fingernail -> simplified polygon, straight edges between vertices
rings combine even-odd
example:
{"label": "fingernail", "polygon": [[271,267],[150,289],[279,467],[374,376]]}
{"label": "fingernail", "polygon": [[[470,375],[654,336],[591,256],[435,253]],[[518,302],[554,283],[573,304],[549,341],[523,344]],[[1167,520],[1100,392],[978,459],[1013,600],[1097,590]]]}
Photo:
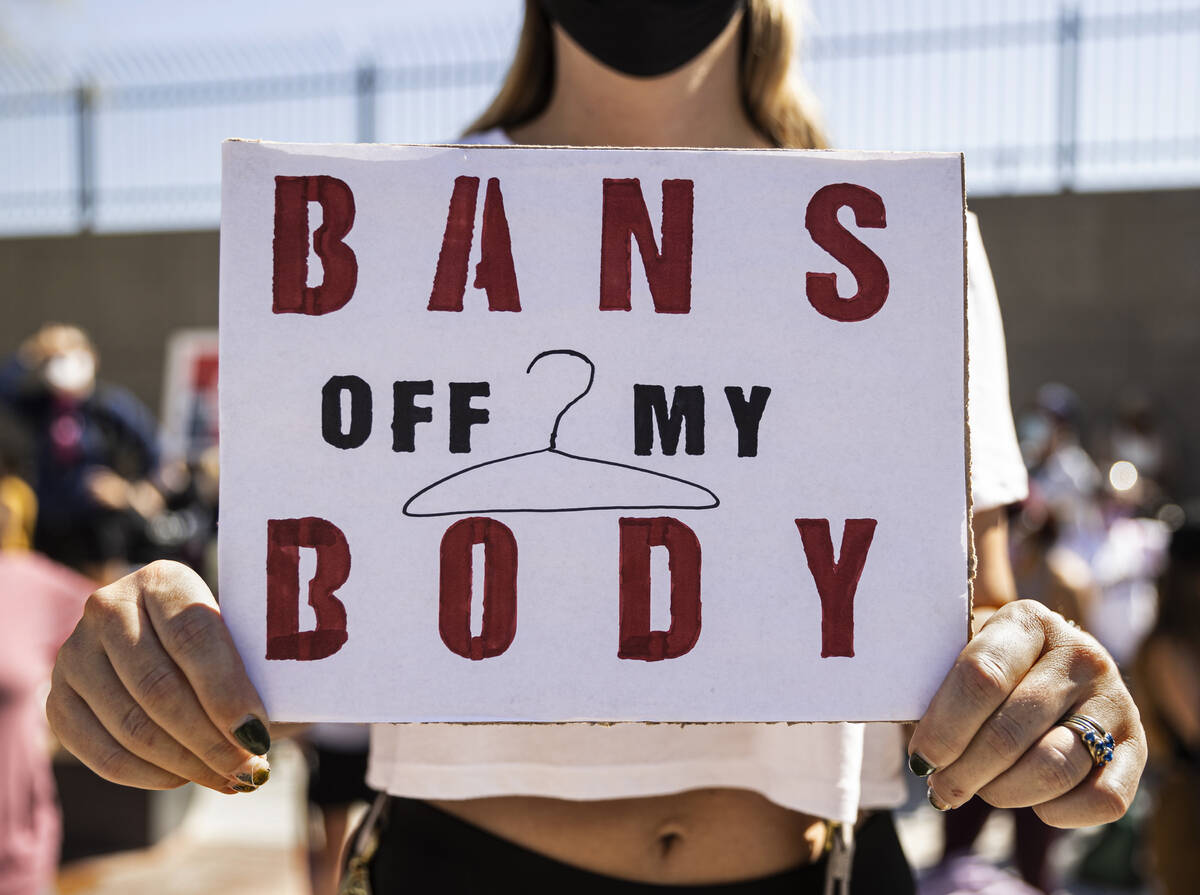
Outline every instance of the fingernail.
{"label": "fingernail", "polygon": [[260,786],[269,780],[270,773],[270,766],[266,759],[259,756],[254,756],[246,760],[244,764],[234,771],[232,776],[239,782],[247,785]]}
{"label": "fingernail", "polygon": [[945,812],[950,810],[951,806],[942,802],[941,801],[933,790],[931,785],[927,789],[927,794],[928,800],[932,807],[941,812]]}
{"label": "fingernail", "polygon": [[231,788],[240,793],[251,793],[256,791],[257,787],[253,785],[239,783],[233,784]]}
{"label": "fingernail", "polygon": [[247,716],[233,731],[234,738],[247,750],[257,755],[264,755],[270,750],[270,738],[268,730],[261,720],[253,716]]}
{"label": "fingernail", "polygon": [[909,758],[908,766],[913,774],[919,777],[927,777],[933,773],[937,769],[932,764],[919,753],[915,752]]}

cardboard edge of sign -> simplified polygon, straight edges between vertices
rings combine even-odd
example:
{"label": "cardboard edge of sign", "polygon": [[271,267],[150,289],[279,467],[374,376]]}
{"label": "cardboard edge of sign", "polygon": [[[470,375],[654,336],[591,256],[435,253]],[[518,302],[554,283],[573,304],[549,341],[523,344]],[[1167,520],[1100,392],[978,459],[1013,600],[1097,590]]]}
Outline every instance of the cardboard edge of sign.
{"label": "cardboard edge of sign", "polygon": [[348,147],[357,147],[362,151],[368,152],[375,148],[384,149],[407,148],[411,149],[502,150],[527,150],[616,151],[751,154],[801,154],[827,157],[841,161],[941,159],[956,157],[960,160],[960,171],[964,155],[960,152],[897,150],[855,150],[831,148],[814,149],[782,148],[666,146],[622,146],[600,145],[592,146],[541,144],[432,143],[368,143],[286,142],[251,138],[229,137],[222,140],[224,148],[244,144],[257,145],[295,154],[316,154],[333,146],[344,152]]}
{"label": "cardboard edge of sign", "polygon": [[968,294],[969,290],[967,200],[965,188],[965,154],[959,153],[961,200],[963,266],[963,379],[964,451],[966,517],[967,573],[967,598],[966,641],[970,642],[973,636],[974,610],[974,589],[977,566],[973,525],[973,505],[971,428],[969,408],[969,390],[970,368]]}
{"label": "cardboard edge of sign", "polygon": [[[359,719],[329,722],[336,723],[406,725],[418,726],[505,727],[567,727],[674,726],[678,727],[719,726],[754,724],[795,726],[806,725],[863,724],[918,724],[921,718],[885,718],[875,719],[831,720],[746,719],[713,721],[709,720],[577,720],[552,721],[487,719],[471,720],[399,720],[363,721]],[[273,717],[272,724],[291,724],[328,723],[314,721],[310,718],[290,718],[286,716]]]}

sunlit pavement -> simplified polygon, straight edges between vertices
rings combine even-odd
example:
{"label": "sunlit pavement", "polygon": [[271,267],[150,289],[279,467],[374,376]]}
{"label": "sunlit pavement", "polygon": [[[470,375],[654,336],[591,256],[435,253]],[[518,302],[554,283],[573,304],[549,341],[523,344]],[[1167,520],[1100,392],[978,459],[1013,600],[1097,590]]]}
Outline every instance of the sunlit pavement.
{"label": "sunlit pavement", "polygon": [[60,895],[161,895],[164,891],[177,895],[307,895],[309,890],[305,854],[304,762],[295,746],[285,741],[271,753],[272,779],[256,793],[226,796],[195,786],[182,826],[156,846],[146,849],[78,861],[62,869],[59,876]]}
{"label": "sunlit pavement", "polygon": [[[309,895],[304,846],[306,831],[304,788],[306,775],[303,759],[294,745],[284,742],[272,752],[272,780],[257,793],[225,797],[196,786],[181,828],[155,847],[77,862],[63,869],[58,882],[61,895],[204,895]],[[919,874],[928,871],[939,859],[942,839],[941,816],[926,803],[923,784],[912,778],[908,803],[896,815],[903,848]],[[1063,837],[1051,854],[1064,886],[1058,891],[1072,895],[1142,895],[1150,890],[1101,889],[1071,880],[1071,872],[1093,833],[1078,832]],[[1013,827],[1010,814],[998,811],[990,818],[977,843],[977,854],[997,866],[1008,869]]]}

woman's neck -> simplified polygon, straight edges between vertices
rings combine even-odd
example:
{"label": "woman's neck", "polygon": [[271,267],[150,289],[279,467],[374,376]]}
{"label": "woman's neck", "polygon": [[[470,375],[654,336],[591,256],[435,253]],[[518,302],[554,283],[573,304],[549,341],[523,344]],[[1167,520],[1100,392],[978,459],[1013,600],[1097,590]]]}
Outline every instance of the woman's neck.
{"label": "woman's neck", "polygon": [[771,145],[747,118],[741,100],[739,81],[739,36],[742,13],[737,14],[716,40],[697,57],[675,71],[654,78],[637,78],[621,74],[594,59],[568,37],[558,25],[553,27],[556,84],[546,111],[529,123],[510,129],[510,135],[518,144],[561,145],[720,147],[767,147]]}

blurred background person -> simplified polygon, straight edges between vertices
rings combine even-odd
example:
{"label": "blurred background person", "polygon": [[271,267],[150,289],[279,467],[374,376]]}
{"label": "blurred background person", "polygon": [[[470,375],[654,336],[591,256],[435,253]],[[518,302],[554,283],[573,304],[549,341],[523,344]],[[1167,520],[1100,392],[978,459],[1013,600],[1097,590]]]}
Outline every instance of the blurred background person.
{"label": "blurred background person", "polygon": [[122,388],[97,383],[98,354],[89,338],[79,327],[48,323],[27,339],[0,372],[0,402],[26,426],[34,442],[34,486],[39,508],[34,539],[36,548],[51,558],[76,569],[102,585],[126,572],[134,543],[143,537],[145,521],[163,509],[163,496],[151,480],[158,465],[157,423],[143,404]]}
{"label": "blurred background person", "polygon": [[1168,895],[1195,892],[1200,884],[1200,851],[1197,847],[1197,832],[1200,828],[1200,500],[1187,503],[1184,521],[1171,537],[1166,570],[1160,582],[1157,618],[1136,658],[1136,693],[1151,748],[1148,780],[1155,799],[1148,825],[1149,841],[1156,879]]}
{"label": "blurred background person", "polygon": [[9,412],[0,407],[0,551],[30,550],[32,546],[37,514],[37,498],[29,482],[31,475],[28,440],[18,420]]}
{"label": "blurred background person", "polygon": [[44,699],[58,646],[69,636],[94,585],[90,580],[29,550],[33,500],[32,490],[12,472],[27,465],[18,440],[0,412],[0,619],[0,777],[0,895],[45,895],[52,890],[58,859],[61,826],[51,767],[51,741],[44,713]]}
{"label": "blurred background person", "polygon": [[1020,444],[1031,481],[1055,516],[1058,543],[1090,562],[1104,536],[1104,527],[1098,502],[1101,485],[1101,477],[1097,466],[1081,443],[1082,411],[1080,400],[1074,391],[1062,383],[1048,383],[1038,388],[1034,408],[1022,416],[1018,428]]}

